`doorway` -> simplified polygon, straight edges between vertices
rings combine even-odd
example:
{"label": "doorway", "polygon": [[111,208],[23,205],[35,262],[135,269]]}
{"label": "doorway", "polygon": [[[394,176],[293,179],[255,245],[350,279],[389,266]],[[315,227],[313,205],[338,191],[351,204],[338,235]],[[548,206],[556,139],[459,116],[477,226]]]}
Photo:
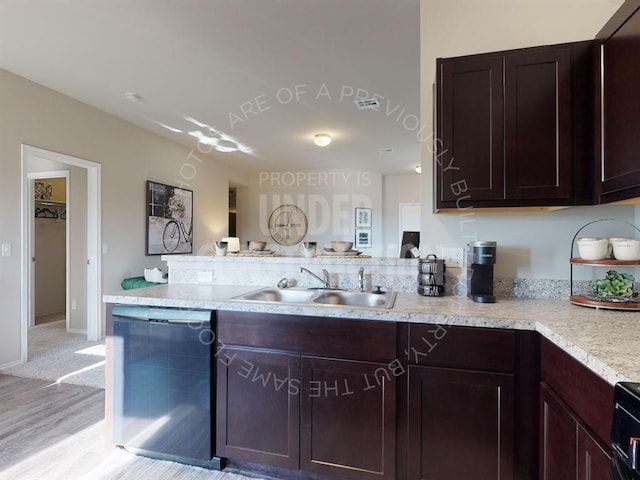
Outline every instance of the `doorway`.
{"label": "doorway", "polygon": [[[101,166],[97,163],[22,144],[22,199],[21,300],[21,362],[27,362],[27,342],[29,326],[33,324],[35,316],[35,278],[33,265],[34,251],[33,245],[34,233],[33,221],[35,208],[34,189],[34,175],[67,169],[79,169],[84,175],[80,185],[74,185],[73,175],[67,182],[69,195],[67,206],[68,219],[73,213],[69,200],[73,195],[74,188],[78,186],[86,192],[75,220],[87,224],[82,238],[72,238],[67,229],[67,245],[74,241],[79,242],[83,246],[81,255],[75,255],[75,249],[67,246],[67,264],[75,262],[81,264],[83,289],[83,314],[84,326],[81,330],[86,332],[87,340],[96,341],[102,337],[103,331],[102,313],[103,309],[100,299],[101,286],[100,227],[101,223],[100,212],[100,186]],[[68,323],[73,300],[70,296],[68,268],[66,278],[67,290],[65,298]],[[69,324],[69,329],[73,330],[74,326]]]}
{"label": "doorway", "polygon": [[35,205],[33,218],[32,259],[34,294],[34,318],[29,319],[29,327],[65,320],[65,330],[70,331],[69,300],[69,242],[70,220],[67,215],[67,206],[69,187],[69,170],[28,173],[30,181],[30,190],[34,191],[34,201]]}

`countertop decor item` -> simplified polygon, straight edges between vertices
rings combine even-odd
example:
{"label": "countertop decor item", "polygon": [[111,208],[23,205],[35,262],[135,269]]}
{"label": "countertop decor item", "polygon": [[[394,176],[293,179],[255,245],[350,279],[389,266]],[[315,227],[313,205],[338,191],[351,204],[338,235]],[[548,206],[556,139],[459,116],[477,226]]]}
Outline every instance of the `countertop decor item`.
{"label": "countertop decor item", "polygon": [[638,291],[634,285],[635,278],[631,274],[609,270],[604,278],[591,282],[591,287],[595,295],[599,298],[605,301],[618,301],[622,302],[637,301],[638,295]]}
{"label": "countertop decor item", "polygon": [[[617,244],[630,245],[634,242],[640,242],[631,238],[622,236],[606,238],[596,237],[578,237],[590,225],[606,222],[610,223],[607,227],[626,231],[620,233],[630,233],[636,237],[640,233],[640,229],[628,222],[611,218],[606,218],[587,223],[578,230],[574,236],[571,246],[570,269],[570,300],[572,304],[595,308],[636,311],[640,310],[640,299],[634,275],[628,272],[617,270],[622,269],[632,270],[640,265],[640,259],[621,259],[613,253],[615,258],[611,258],[611,245],[614,249]],[[579,266],[594,268],[608,268],[603,277],[596,271],[595,275],[599,278],[589,282],[574,282],[574,268]],[[579,256],[574,255],[576,245]],[[624,254],[618,251],[618,255],[624,258]],[[581,287],[581,283],[587,285]]]}

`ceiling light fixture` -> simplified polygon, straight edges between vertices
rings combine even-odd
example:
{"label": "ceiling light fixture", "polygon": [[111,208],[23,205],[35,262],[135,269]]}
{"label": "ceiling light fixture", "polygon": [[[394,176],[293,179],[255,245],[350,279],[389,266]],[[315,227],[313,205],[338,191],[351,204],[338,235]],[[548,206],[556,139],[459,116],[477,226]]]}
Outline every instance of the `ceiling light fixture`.
{"label": "ceiling light fixture", "polygon": [[419,174],[421,174],[421,165],[419,164],[415,166],[415,172]]}
{"label": "ceiling light fixture", "polygon": [[323,147],[328,145],[331,143],[332,139],[330,135],[326,133],[316,133],[314,137],[314,143],[318,146]]}

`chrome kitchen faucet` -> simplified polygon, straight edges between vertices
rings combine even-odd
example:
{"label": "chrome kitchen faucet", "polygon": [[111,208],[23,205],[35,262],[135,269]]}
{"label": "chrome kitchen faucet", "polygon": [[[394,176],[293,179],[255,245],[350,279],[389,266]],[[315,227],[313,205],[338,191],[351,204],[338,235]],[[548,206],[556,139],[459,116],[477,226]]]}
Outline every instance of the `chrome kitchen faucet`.
{"label": "chrome kitchen faucet", "polygon": [[323,287],[326,288],[330,288],[330,278],[329,273],[326,269],[322,269],[323,276],[324,278],[319,277],[319,276],[312,272],[308,269],[304,267],[300,267],[300,273],[306,272],[314,277],[323,283]]}

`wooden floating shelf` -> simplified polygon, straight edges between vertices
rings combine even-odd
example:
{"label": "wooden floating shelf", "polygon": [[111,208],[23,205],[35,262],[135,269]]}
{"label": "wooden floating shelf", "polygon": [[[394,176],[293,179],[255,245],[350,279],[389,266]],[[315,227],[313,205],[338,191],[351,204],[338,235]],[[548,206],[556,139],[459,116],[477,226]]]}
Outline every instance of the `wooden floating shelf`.
{"label": "wooden floating shelf", "polygon": [[574,304],[594,308],[636,311],[640,311],[640,302],[611,302],[594,300],[590,298],[580,295],[570,295],[570,301]]}
{"label": "wooden floating shelf", "polygon": [[595,260],[586,260],[579,257],[572,257],[570,260],[571,263],[576,264],[581,264],[595,266],[633,266],[640,265],[640,260],[634,260],[630,261],[613,259]]}

